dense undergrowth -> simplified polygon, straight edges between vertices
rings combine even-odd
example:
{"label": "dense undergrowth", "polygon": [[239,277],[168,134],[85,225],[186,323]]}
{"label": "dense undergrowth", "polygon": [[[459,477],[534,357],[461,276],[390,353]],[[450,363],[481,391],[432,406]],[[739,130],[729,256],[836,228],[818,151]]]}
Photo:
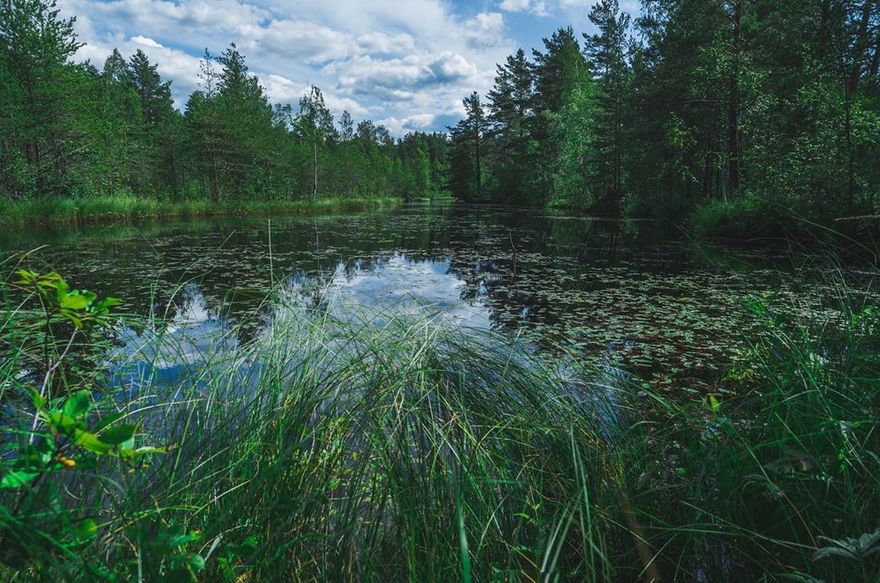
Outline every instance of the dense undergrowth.
{"label": "dense undergrowth", "polygon": [[838,217],[829,211],[823,213],[808,209],[799,210],[791,206],[772,201],[766,197],[744,196],[727,202],[718,200],[709,202],[697,207],[688,218],[688,232],[698,239],[721,239],[744,242],[759,240],[797,241],[807,244],[823,240],[835,241],[838,246],[854,241],[877,243],[880,238],[880,215],[873,214],[849,217]]}
{"label": "dense undergrowth", "polygon": [[[855,289],[842,284],[823,321],[802,318],[797,306],[780,305],[771,297],[755,297],[752,308],[764,329],[710,395],[683,390],[672,399],[621,373],[594,366],[581,354],[540,355],[505,335],[459,329],[435,320],[353,312],[344,319],[302,305],[283,292],[272,298],[256,334],[227,329],[212,349],[194,355],[175,329],[158,321],[119,317],[116,302],[69,289],[60,277],[23,272],[6,282],[0,332],[3,461],[0,496],[0,573],[13,580],[72,581],[476,580],[875,581],[880,574],[880,312]],[[115,356],[121,329],[135,330],[142,347],[122,359]],[[161,363],[175,360],[193,365],[171,383],[154,374]],[[218,348],[238,336],[250,338],[224,351]]]}
{"label": "dense undergrowth", "polygon": [[362,210],[368,208],[395,206],[401,199],[386,197],[324,197],[311,200],[270,200],[213,202],[207,199],[186,200],[173,202],[121,194],[112,196],[57,198],[47,197],[14,201],[0,196],[0,226],[22,226],[34,224],[68,224],[124,222],[163,217],[198,217],[228,215],[271,214],[275,213],[302,214],[321,212]]}

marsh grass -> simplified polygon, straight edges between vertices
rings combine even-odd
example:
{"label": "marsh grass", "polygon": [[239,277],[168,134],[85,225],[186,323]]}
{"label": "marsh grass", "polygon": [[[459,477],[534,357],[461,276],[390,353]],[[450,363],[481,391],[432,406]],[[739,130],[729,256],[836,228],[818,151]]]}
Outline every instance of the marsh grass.
{"label": "marsh grass", "polygon": [[400,199],[381,197],[360,198],[326,197],[313,200],[225,201],[217,203],[207,200],[191,200],[169,201],[120,194],[115,196],[55,198],[38,198],[15,201],[0,198],[0,225],[21,227],[36,224],[65,225],[76,224],[132,222],[146,219],[175,217],[188,218],[231,215],[309,214],[319,212],[351,211],[399,205]]}
{"label": "marsh grass", "polygon": [[[672,400],[623,375],[592,366],[583,354],[536,354],[532,347],[506,335],[462,329],[433,317],[399,317],[350,311],[341,319],[328,309],[308,309],[279,295],[267,303],[261,332],[230,350],[206,349],[187,373],[171,383],[157,381],[153,369],[185,344],[160,322],[141,323],[163,350],[136,353],[115,364],[117,372],[135,367],[128,386],[93,393],[100,413],[121,412],[141,429],[141,437],[171,448],[136,468],[105,455],[34,487],[31,505],[13,512],[8,495],[1,499],[5,573],[20,580],[91,581],[112,572],[119,580],[277,581],[282,580],[540,581],[730,580],[873,581],[878,577],[880,502],[878,316],[869,299],[839,280],[834,317],[818,323],[769,298],[756,298],[753,309],[765,327],[741,362],[710,395],[683,392]],[[85,541],[52,536],[60,519],[74,527],[87,517],[96,521],[97,532]],[[50,492],[62,492],[60,508],[47,508]],[[238,335],[232,326],[214,344]]]}

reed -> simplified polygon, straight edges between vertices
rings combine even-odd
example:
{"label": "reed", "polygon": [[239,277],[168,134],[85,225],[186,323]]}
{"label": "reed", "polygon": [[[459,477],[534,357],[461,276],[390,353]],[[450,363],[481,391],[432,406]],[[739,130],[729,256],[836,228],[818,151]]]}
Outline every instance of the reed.
{"label": "reed", "polygon": [[[130,447],[152,444],[166,448],[137,461],[76,450],[77,465],[0,495],[1,573],[20,580],[145,580],[263,581],[284,580],[541,581],[730,580],[872,581],[880,574],[880,436],[880,317],[868,298],[839,280],[838,301],[821,324],[803,319],[794,307],[756,299],[754,309],[765,328],[712,395],[661,396],[634,379],[559,348],[542,354],[505,334],[458,328],[438,318],[307,308],[283,290],[269,299],[257,332],[224,327],[202,351],[162,321],[133,321],[140,349],[112,359],[114,378],[89,391],[89,423],[109,416],[138,428]],[[16,366],[0,366],[6,403],[7,477],[13,456],[27,455],[34,411],[30,401],[12,396],[26,391],[27,379]],[[80,387],[72,371],[56,391],[62,409]],[[171,361],[195,363],[171,381],[156,372]],[[7,362],[23,362],[13,354],[21,340],[7,341]]]}

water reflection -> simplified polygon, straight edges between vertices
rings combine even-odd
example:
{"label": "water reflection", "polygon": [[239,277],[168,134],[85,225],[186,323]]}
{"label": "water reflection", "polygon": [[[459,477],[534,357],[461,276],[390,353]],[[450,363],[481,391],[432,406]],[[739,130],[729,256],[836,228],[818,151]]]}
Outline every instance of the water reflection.
{"label": "water reflection", "polygon": [[[356,263],[354,269],[347,269],[345,264],[339,263],[329,283],[324,300],[337,318],[355,318],[359,308],[368,308],[370,312],[398,317],[415,316],[439,317],[463,326],[479,328],[491,328],[489,309],[481,302],[482,292],[470,293],[468,283],[454,273],[450,260],[413,260],[399,252],[379,258],[366,269],[361,261]],[[481,280],[476,285],[478,290],[486,288]]]}
{"label": "water reflection", "polygon": [[116,382],[133,389],[156,383],[165,385],[180,382],[192,370],[202,366],[218,354],[229,354],[239,345],[239,341],[227,318],[219,316],[218,311],[209,308],[201,288],[194,283],[184,287],[172,317],[166,322],[151,321],[140,331],[125,325],[121,326],[117,333],[118,348],[112,352],[109,358]]}
{"label": "water reflection", "polygon": [[[260,328],[284,320],[283,310],[318,310],[340,321],[362,320],[379,327],[384,326],[389,318],[442,320],[441,324],[488,330],[492,325],[489,308],[481,301],[482,293],[470,294],[467,283],[453,272],[450,261],[413,260],[400,253],[393,253],[366,264],[362,261],[339,263],[328,278],[310,277],[301,271],[289,277],[275,292],[269,315],[261,319]],[[128,386],[142,386],[152,379],[164,383],[179,381],[186,372],[217,358],[219,354],[230,353],[240,345],[242,329],[235,329],[228,316],[209,307],[201,286],[189,283],[181,293],[170,320],[159,329],[151,328],[138,332],[129,327],[122,328],[118,338],[123,347],[113,356],[114,361],[127,363],[116,372],[118,380]],[[479,282],[477,288],[485,289],[485,282]]]}
{"label": "water reflection", "polygon": [[[744,274],[696,262],[681,244],[655,244],[643,236],[650,223],[621,222],[516,210],[517,209],[455,206],[404,206],[390,212],[321,217],[278,217],[271,219],[272,245],[270,250],[267,219],[214,220],[55,232],[3,233],[0,237],[0,255],[45,244],[49,247],[29,260],[34,268],[60,270],[75,286],[122,297],[131,312],[171,317],[170,330],[190,362],[230,343],[244,343],[257,338],[270,315],[265,299],[283,281],[283,300],[303,302],[343,318],[360,317],[358,309],[401,314],[423,313],[471,327],[513,330],[546,347],[550,342],[572,342],[585,357],[610,354],[613,361],[646,376],[675,376],[678,384],[712,383],[742,347],[742,335],[756,322],[747,305],[752,294],[766,292],[800,298],[798,304],[823,310],[823,289],[798,287],[795,280],[768,269]],[[126,343],[138,347],[147,332],[127,332]],[[169,357],[159,349],[148,359],[166,366]]]}

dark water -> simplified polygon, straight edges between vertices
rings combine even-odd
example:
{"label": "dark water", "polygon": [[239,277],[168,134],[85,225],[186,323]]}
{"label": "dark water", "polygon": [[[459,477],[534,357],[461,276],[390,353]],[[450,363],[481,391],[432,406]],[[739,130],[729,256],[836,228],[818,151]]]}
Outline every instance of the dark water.
{"label": "dark water", "polygon": [[[57,269],[75,286],[123,298],[128,311],[141,315],[153,313],[189,330],[194,355],[199,354],[198,338],[228,324],[255,321],[273,282],[320,305],[331,305],[337,313],[363,308],[393,313],[429,313],[471,327],[502,329],[530,337],[540,347],[563,343],[586,357],[606,359],[660,383],[712,385],[744,346],[744,335],[758,323],[748,303],[763,294],[782,295],[818,314],[823,309],[822,290],[798,288],[771,268],[730,269],[728,262],[711,260],[685,243],[651,243],[651,223],[615,222],[529,210],[444,206],[408,205],[389,211],[343,216],[218,219],[130,226],[3,233],[0,237],[0,251],[6,258],[6,272],[21,260],[36,269]],[[37,249],[23,260],[20,254]]]}

